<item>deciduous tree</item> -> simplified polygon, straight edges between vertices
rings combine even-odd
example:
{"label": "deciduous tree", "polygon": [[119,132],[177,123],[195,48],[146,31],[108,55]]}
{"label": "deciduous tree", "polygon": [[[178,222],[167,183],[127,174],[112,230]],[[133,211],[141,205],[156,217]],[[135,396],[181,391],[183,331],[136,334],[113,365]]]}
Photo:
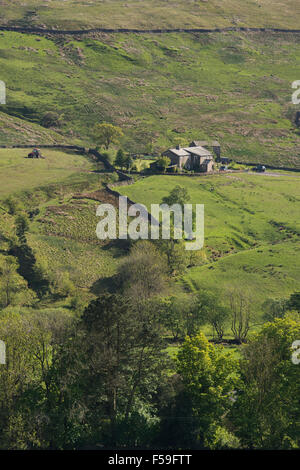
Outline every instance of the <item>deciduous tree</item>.
{"label": "deciduous tree", "polygon": [[107,123],[103,123],[99,124],[94,125],[94,136],[95,140],[100,147],[104,146],[106,150],[108,150],[111,144],[116,144],[118,143],[120,138],[124,135],[120,127],[112,125],[113,124]]}
{"label": "deciduous tree", "polygon": [[263,327],[261,331],[243,350],[243,358],[241,362],[242,379],[237,390],[236,400],[231,417],[234,423],[237,434],[246,448],[278,449],[299,448],[300,442],[300,407],[299,400],[300,386],[299,365],[295,365],[291,359],[293,342],[300,339],[300,322],[292,319],[283,318],[267,324]]}
{"label": "deciduous tree", "polygon": [[119,269],[119,276],[121,281],[123,292],[127,295],[135,298],[136,299],[145,299],[163,292],[166,287],[167,277],[168,271],[165,257],[161,254],[153,243],[147,240],[143,240],[134,244],[129,254]]}
{"label": "deciduous tree", "polygon": [[177,385],[177,391],[172,409],[168,409],[168,414],[172,413],[172,420],[166,419],[162,422],[168,424],[167,428],[170,436],[175,435],[177,441],[175,445],[201,448],[208,447],[216,438],[216,431],[218,426],[225,428],[225,422],[224,418],[232,406],[231,394],[235,388],[238,377],[238,365],[231,352],[225,352],[223,347],[211,345],[202,332],[192,338],[188,336],[177,354],[177,370],[180,381]]}

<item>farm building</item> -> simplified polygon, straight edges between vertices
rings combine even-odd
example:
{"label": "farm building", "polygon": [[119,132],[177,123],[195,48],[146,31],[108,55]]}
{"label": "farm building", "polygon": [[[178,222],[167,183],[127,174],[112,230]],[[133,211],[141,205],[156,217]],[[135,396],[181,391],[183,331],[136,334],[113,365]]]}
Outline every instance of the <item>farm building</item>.
{"label": "farm building", "polygon": [[217,161],[219,161],[221,156],[221,149],[220,145],[218,141],[214,141],[210,142],[206,141],[194,141],[190,143],[189,147],[203,147],[208,150],[213,152],[215,155],[216,162]]}
{"label": "farm building", "polygon": [[168,157],[171,161],[171,165],[176,165],[180,168],[185,168],[191,170],[202,172],[209,172],[213,170],[213,166],[214,162],[213,156],[211,152],[205,148],[201,146],[191,146],[186,148],[182,148],[179,146],[173,149],[169,149],[162,154]]}

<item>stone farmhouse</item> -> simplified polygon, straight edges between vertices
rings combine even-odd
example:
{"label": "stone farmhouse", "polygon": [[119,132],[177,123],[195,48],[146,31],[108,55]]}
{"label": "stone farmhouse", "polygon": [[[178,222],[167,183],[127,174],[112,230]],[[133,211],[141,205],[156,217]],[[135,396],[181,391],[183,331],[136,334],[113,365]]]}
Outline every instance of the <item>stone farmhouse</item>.
{"label": "stone farmhouse", "polygon": [[216,141],[209,143],[205,141],[192,141],[188,147],[182,147],[178,146],[175,148],[169,149],[163,153],[163,156],[167,156],[171,161],[171,165],[176,165],[179,169],[184,168],[188,170],[193,170],[197,172],[212,172],[214,165],[214,154],[216,159],[220,159],[220,144]]}

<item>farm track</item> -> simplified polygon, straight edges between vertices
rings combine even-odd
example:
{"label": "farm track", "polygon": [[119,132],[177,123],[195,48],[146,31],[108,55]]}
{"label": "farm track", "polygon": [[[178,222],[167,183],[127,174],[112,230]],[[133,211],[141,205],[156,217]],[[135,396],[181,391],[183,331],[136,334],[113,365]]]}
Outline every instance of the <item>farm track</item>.
{"label": "farm track", "polygon": [[253,172],[249,171],[248,174],[255,175],[261,175],[273,177],[278,177],[283,176],[295,178],[299,178],[300,175],[293,175],[285,173],[281,173],[263,172],[261,173],[257,172]]}
{"label": "farm track", "polygon": [[283,33],[300,34],[300,29],[265,28],[241,27],[213,28],[184,28],[162,29],[151,29],[119,28],[115,29],[107,28],[82,29],[78,30],[67,30],[51,29],[34,27],[26,28],[11,26],[0,26],[0,31],[4,31],[17,32],[26,34],[57,35],[86,35],[96,33],[105,33],[110,34],[125,33],[148,34],[161,34],[184,33],[215,33],[238,32],[256,32]]}

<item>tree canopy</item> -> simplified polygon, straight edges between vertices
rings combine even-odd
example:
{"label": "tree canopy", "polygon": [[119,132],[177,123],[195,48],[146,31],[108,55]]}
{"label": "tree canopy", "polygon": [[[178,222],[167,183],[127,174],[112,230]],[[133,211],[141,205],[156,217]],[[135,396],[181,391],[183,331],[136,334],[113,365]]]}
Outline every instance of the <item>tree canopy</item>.
{"label": "tree canopy", "polygon": [[117,144],[120,139],[124,135],[122,129],[109,123],[99,123],[94,126],[94,138],[96,142],[100,147],[104,146],[107,151],[111,144]]}

